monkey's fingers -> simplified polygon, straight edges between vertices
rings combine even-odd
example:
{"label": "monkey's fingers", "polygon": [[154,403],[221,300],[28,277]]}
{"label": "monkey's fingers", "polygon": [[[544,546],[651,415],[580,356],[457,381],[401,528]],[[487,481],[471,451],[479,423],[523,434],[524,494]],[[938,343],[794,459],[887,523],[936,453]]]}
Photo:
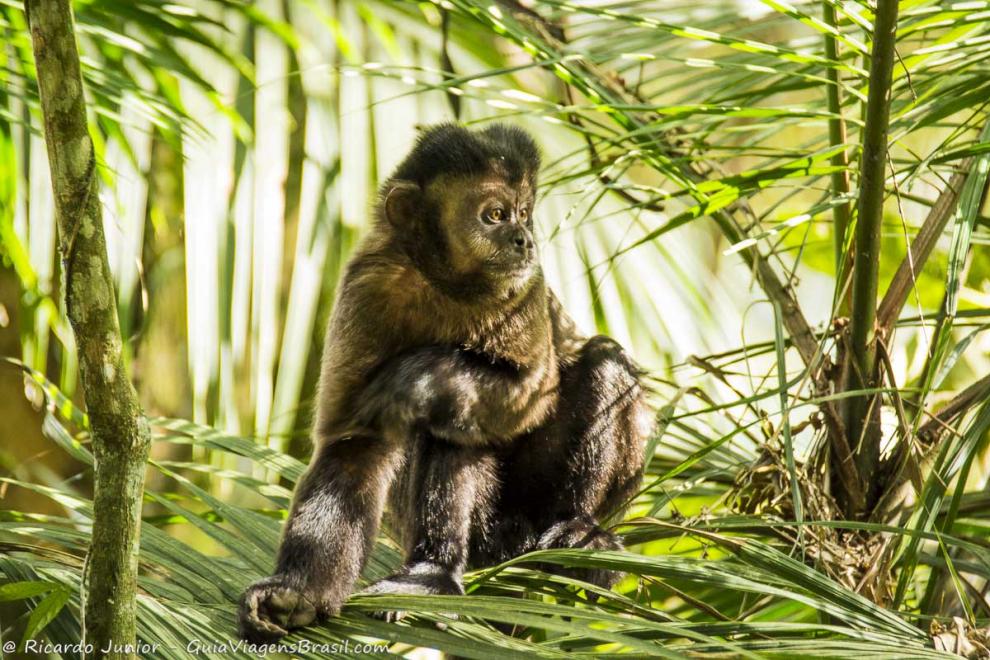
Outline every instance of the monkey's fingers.
{"label": "monkey's fingers", "polygon": [[268,620],[272,621],[289,630],[306,626],[312,623],[317,617],[317,611],[314,605],[302,594],[292,589],[286,588],[272,589],[267,598],[261,605],[265,610]]}
{"label": "monkey's fingers", "polygon": [[290,630],[308,625],[317,618],[317,612],[312,603],[301,594],[293,589],[271,584],[261,584],[250,587],[241,600],[240,613],[240,632],[242,637],[256,643],[271,643],[286,635]]}
{"label": "monkey's fingers", "polygon": [[271,622],[264,617],[261,602],[264,595],[264,591],[252,587],[243,595],[239,605],[239,618],[238,625],[240,637],[254,644],[265,644],[275,642],[287,634],[287,630]]}

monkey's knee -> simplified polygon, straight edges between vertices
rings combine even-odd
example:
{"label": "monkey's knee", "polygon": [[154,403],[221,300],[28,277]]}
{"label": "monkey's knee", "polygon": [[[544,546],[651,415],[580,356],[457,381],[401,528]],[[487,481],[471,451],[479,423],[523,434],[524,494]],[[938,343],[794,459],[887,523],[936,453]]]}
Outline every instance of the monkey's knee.
{"label": "monkey's knee", "polygon": [[581,349],[578,361],[574,368],[575,374],[585,387],[601,395],[612,394],[612,398],[617,401],[630,399],[639,396],[641,392],[640,378],[643,373],[618,342],[605,335],[599,335],[589,339]]}
{"label": "monkey's knee", "polygon": [[607,336],[597,336],[588,340],[581,349],[577,360],[567,368],[563,378],[561,409],[565,414],[559,416],[554,432],[565,469],[553,517],[562,520],[582,514],[600,517],[612,514],[625,503],[625,496],[631,494],[629,484],[637,483],[643,470],[645,442],[651,426],[640,381],[641,372],[619,344]]}
{"label": "monkey's knee", "polygon": [[577,361],[567,368],[563,376],[562,406],[570,414],[566,421],[571,435],[579,435],[585,438],[584,442],[612,443],[617,441],[631,449],[639,446],[649,433],[650,422],[646,409],[641,381],[642,371],[631,359],[619,343],[606,336],[600,335],[588,340],[581,349]]}

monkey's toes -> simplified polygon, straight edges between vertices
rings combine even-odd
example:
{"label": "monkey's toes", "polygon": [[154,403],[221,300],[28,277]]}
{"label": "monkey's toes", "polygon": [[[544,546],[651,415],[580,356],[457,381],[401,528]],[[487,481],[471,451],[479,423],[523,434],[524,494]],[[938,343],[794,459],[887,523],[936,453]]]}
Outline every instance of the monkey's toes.
{"label": "monkey's toes", "polygon": [[[464,595],[464,590],[458,578],[442,568],[426,564],[417,564],[376,582],[361,593],[368,594],[444,595]],[[408,613],[402,610],[382,610],[373,612],[371,616],[389,623],[401,621]],[[447,628],[445,623],[437,622],[436,626],[440,629]]]}
{"label": "monkey's toes", "polygon": [[[601,528],[590,519],[579,517],[554,524],[541,537],[537,547],[544,549],[555,548],[585,548],[593,550],[623,550],[623,546],[616,535]],[[623,576],[622,572],[600,568],[582,568],[576,567],[568,568],[552,565],[541,566],[544,570],[583,581],[608,589],[620,580]]]}
{"label": "monkey's toes", "polygon": [[603,550],[622,551],[624,547],[615,534],[598,528],[595,533],[591,534],[587,539],[586,543],[583,547],[598,550]]}
{"label": "monkey's toes", "polygon": [[254,643],[271,643],[277,641],[291,630],[311,624],[317,617],[317,610],[313,603],[297,590],[270,579],[251,585],[242,597],[239,609],[239,632],[242,638]]}
{"label": "monkey's toes", "polygon": [[598,526],[592,519],[583,516],[562,521],[554,524],[541,535],[537,546],[542,549],[557,548],[586,548],[598,550],[622,550],[623,546],[616,536]]}
{"label": "monkey's toes", "polygon": [[[387,623],[397,623],[405,619],[408,613],[406,610],[377,610],[370,613],[371,617]],[[434,625],[437,630],[445,631],[448,627],[448,623],[441,621],[435,621]],[[458,620],[458,614],[450,612],[442,614],[449,619],[454,620]]]}
{"label": "monkey's toes", "polygon": [[[610,589],[623,578],[624,573],[617,571],[606,569],[576,568],[568,570],[567,575],[574,577],[574,578],[597,586],[606,589]],[[598,594],[587,592],[587,598],[593,602],[597,602],[598,598]]]}
{"label": "monkey's toes", "polygon": [[397,623],[405,618],[407,614],[407,612],[403,610],[376,610],[370,614],[370,616],[386,623]]}

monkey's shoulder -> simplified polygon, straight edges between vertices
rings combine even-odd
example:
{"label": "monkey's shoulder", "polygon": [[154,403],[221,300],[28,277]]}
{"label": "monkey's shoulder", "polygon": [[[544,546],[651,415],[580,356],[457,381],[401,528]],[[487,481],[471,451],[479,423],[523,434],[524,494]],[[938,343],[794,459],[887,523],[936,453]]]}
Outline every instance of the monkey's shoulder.
{"label": "monkey's shoulder", "polygon": [[407,260],[389,254],[371,253],[358,253],[349,264],[342,282],[342,291],[334,314],[350,318],[352,323],[378,335],[390,335],[402,343],[409,345],[429,344],[457,335],[458,316],[417,268]]}

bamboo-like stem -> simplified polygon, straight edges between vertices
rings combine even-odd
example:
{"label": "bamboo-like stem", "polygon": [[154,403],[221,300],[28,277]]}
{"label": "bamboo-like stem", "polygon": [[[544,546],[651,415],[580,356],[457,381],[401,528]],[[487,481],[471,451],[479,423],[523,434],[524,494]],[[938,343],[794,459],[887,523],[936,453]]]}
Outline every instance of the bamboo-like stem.
{"label": "bamboo-like stem", "polygon": [[28,0],[27,5],[55,203],[55,214],[64,274],[66,308],[78,348],[83,390],[90,420],[95,460],[94,516],[91,541],[83,579],[83,640],[94,647],[93,657],[132,658],[136,636],[136,579],[142,495],[150,437],[148,426],[124,367],[115,293],[108,260],[99,201],[93,143],[89,135],[81,72],[69,0]]}
{"label": "bamboo-like stem", "polygon": [[[830,147],[838,147],[845,145],[847,140],[847,128],[842,112],[842,96],[838,68],[828,67],[826,73],[829,83],[826,87],[826,101],[830,117],[828,121]],[[845,250],[845,236],[851,217],[851,202],[846,202],[833,208],[833,231],[836,280],[840,285],[848,268],[848,260]],[[831,158],[831,166],[842,169],[831,172],[831,193],[835,196],[848,195],[851,189],[848,152],[844,149],[835,153]],[[837,41],[834,36],[826,34],[824,38],[825,56],[832,61],[838,61],[839,57]],[[828,25],[837,29],[837,21],[834,7],[826,1],[823,5],[823,21]],[[840,316],[848,312],[848,298],[844,296],[838,307]]]}
{"label": "bamboo-like stem", "polygon": [[[898,6],[897,0],[879,0],[875,16],[869,87],[860,163],[859,187],[852,281],[852,305],[850,319],[850,360],[845,387],[846,391],[875,387],[875,353],[872,342],[876,315],[881,236],[887,155],[887,137]],[[856,462],[860,475],[873,475],[879,458],[880,438],[876,428],[868,428],[867,420],[873,396],[859,396],[850,400],[845,421],[850,441],[856,448]]]}

